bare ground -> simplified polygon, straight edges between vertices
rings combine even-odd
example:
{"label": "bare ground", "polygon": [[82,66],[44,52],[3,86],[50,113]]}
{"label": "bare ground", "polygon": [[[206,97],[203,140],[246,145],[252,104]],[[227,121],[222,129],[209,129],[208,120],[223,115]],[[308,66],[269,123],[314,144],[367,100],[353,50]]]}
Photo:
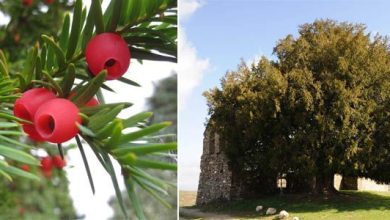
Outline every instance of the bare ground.
{"label": "bare ground", "polygon": [[234,218],[228,215],[215,213],[205,212],[201,211],[200,209],[194,208],[196,199],[196,192],[190,191],[180,191],[179,193],[180,215],[180,219],[196,219],[215,220],[230,219],[234,219]]}

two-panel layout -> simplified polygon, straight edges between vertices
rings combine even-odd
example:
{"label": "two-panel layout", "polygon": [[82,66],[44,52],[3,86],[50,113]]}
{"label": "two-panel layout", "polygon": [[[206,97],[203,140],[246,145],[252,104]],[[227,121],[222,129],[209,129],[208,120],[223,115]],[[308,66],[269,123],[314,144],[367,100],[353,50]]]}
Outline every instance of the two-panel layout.
{"label": "two-panel layout", "polygon": [[136,0],[0,0],[0,220],[72,220],[76,219],[99,220],[155,219],[159,220],[190,219],[283,219],[287,220],[390,219],[390,14],[390,2],[382,0],[336,0]]}

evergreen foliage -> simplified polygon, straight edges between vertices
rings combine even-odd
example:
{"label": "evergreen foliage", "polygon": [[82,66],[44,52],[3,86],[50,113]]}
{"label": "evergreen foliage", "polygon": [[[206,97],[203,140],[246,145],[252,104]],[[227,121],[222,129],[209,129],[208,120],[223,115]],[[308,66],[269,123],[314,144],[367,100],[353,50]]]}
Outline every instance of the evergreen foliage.
{"label": "evergreen foliage", "polygon": [[277,60],[269,60],[264,57],[258,62],[248,66],[243,62],[236,71],[228,72],[221,82],[221,88],[215,88],[205,93],[209,105],[210,123],[223,137],[227,144],[224,150],[231,161],[231,166],[252,182],[255,190],[266,192],[274,192],[276,178],[286,175],[289,191],[308,191],[324,193],[333,192],[333,175],[337,173],[347,176],[369,177],[382,182],[390,183],[389,166],[389,154],[390,150],[388,130],[390,91],[390,62],[389,43],[387,37],[367,35],[365,25],[327,20],[318,20],[301,26],[296,37],[289,35],[278,42],[274,49]]}
{"label": "evergreen foliage", "polygon": [[[165,121],[172,121],[172,126],[165,130],[160,132],[160,135],[177,134],[177,74],[174,74],[169,77],[163,79],[156,84],[154,93],[148,100],[148,108],[154,111],[154,117],[150,120],[154,123]],[[177,211],[174,209],[167,209],[163,206],[159,205],[156,200],[150,200],[147,194],[140,187],[136,188],[136,192],[139,196],[145,209],[145,214],[148,219],[158,219],[165,220],[177,218]],[[169,188],[168,194],[163,197],[171,207],[177,207],[177,194],[176,187]],[[153,175],[167,181],[178,179],[176,173],[168,172],[158,172],[151,170],[150,171]],[[120,207],[116,198],[111,198],[110,203],[114,211],[113,220],[120,220],[122,216],[120,211]],[[166,160],[177,163],[177,151],[172,151],[171,153],[166,155]],[[171,141],[176,139],[175,136],[167,136],[160,139],[162,143]],[[130,201],[126,199],[125,202],[126,206],[130,207],[131,205]],[[135,213],[130,213],[130,215],[135,217]]]}

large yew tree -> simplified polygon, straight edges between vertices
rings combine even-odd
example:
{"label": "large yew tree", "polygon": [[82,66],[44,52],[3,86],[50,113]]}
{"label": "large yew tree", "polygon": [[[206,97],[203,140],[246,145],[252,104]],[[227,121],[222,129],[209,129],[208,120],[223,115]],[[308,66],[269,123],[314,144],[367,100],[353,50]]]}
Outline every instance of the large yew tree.
{"label": "large yew tree", "polygon": [[[232,168],[242,173],[244,178],[258,186],[262,182],[274,183],[277,176],[287,176],[288,188],[293,191],[309,191],[323,193],[334,192],[333,177],[336,172],[346,176],[356,176],[369,177],[382,182],[390,182],[390,172],[384,172],[390,165],[390,126],[389,122],[390,116],[390,60],[388,37],[367,33],[365,26],[360,24],[342,23],[330,20],[318,20],[313,23],[301,25],[297,36],[289,35],[278,42],[274,49],[277,59],[271,60],[263,57],[260,61],[249,66],[242,63],[236,71],[228,72],[221,82],[221,88],[215,88],[205,93],[209,106],[210,122],[221,135],[226,142],[224,150],[230,159]],[[272,184],[267,190],[276,190]],[[256,187],[263,192],[264,188]]]}

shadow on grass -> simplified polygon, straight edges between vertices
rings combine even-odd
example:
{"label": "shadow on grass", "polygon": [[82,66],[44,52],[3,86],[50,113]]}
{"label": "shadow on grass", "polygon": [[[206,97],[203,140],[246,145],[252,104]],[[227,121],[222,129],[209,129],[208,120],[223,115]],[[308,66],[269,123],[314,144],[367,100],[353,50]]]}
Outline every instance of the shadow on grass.
{"label": "shadow on grass", "polygon": [[199,207],[202,211],[229,214],[236,217],[251,217],[260,216],[255,211],[256,206],[261,205],[266,208],[273,207],[279,210],[288,210],[288,212],[301,213],[312,213],[330,210],[334,210],[337,212],[348,212],[364,210],[390,210],[390,193],[361,192],[351,191],[342,191],[342,192],[329,198],[325,198],[322,196],[315,196],[306,194],[279,195],[263,197],[258,199],[213,203],[205,206]]}

